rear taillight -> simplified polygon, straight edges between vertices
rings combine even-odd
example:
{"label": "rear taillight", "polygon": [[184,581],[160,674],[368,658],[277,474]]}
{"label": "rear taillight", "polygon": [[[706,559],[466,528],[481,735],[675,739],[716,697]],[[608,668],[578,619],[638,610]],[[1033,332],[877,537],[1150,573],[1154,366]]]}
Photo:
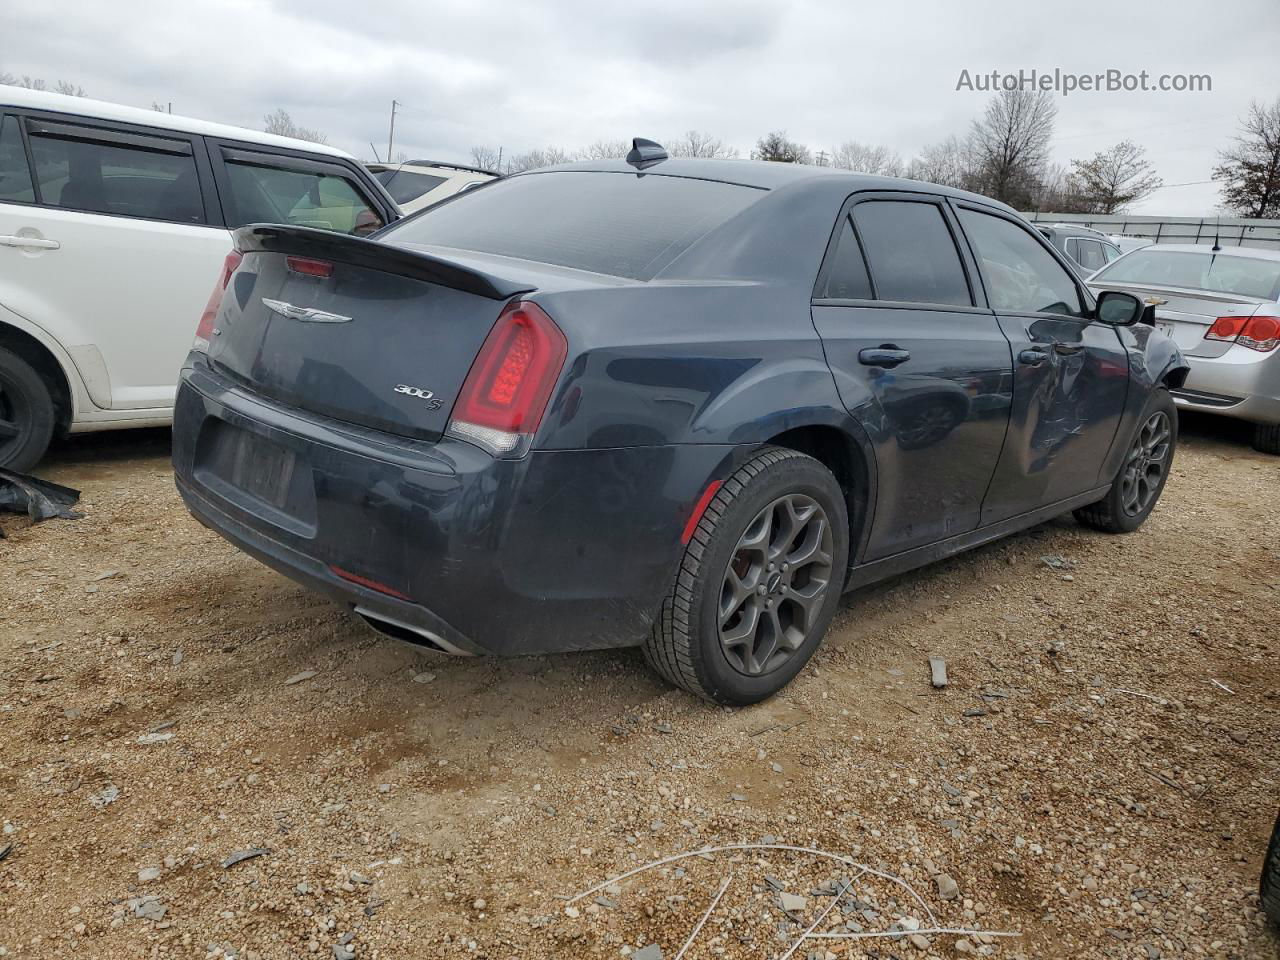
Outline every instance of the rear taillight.
{"label": "rear taillight", "polygon": [[196,352],[207,352],[214,332],[214,323],[225,290],[233,273],[243,259],[243,254],[234,250],[226,255],[218,279],[199,320],[192,347]]}
{"label": "rear taillight", "polygon": [[1280,317],[1268,316],[1224,316],[1216,319],[1205,334],[1205,339],[1212,340],[1234,342],[1240,345],[1259,352],[1268,352],[1280,345]]}
{"label": "rear taillight", "polygon": [[567,354],[567,343],[563,334],[547,314],[533,302],[518,301],[507,304],[487,337],[465,380],[454,408],[448,430],[451,435],[475,443],[497,456],[521,456],[526,452],[543,415]]}

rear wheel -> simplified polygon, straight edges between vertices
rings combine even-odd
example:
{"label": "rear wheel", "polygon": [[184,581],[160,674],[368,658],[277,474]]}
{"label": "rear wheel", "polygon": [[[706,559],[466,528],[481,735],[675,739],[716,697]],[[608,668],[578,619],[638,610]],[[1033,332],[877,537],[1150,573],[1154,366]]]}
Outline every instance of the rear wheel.
{"label": "rear wheel", "polygon": [[0,466],[18,472],[29,470],[44,454],[52,437],[56,421],[54,402],[49,388],[37,371],[20,356],[0,346]]}
{"label": "rear wheel", "polygon": [[1280,424],[1256,424],[1253,445],[1258,451],[1270,454],[1280,454]]}
{"label": "rear wheel", "polygon": [[1269,921],[1280,928],[1280,816],[1276,821],[1264,861],[1260,882],[1260,899],[1262,908]]}
{"label": "rear wheel", "polygon": [[1158,389],[1152,396],[1139,420],[1124,461],[1108,495],[1098,502],[1073,512],[1080,523],[1106,532],[1121,533],[1134,531],[1144,523],[1160,498],[1171,468],[1177,441],[1177,415],[1173,400],[1166,389]]}
{"label": "rear wheel", "polygon": [[789,449],[767,448],[738,469],[720,488],[705,511],[684,554],[672,588],[644,650],[648,663],[670,682],[714,702],[736,705],[752,704],[773,695],[798,674],[818,646],[839,603],[848,559],[848,522],[843,493],[831,472],[816,459]]}

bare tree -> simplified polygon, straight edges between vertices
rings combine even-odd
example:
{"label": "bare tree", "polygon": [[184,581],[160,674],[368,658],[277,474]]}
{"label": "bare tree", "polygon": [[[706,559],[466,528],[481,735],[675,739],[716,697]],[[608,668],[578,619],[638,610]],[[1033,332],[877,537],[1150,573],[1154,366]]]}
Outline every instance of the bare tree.
{"label": "bare tree", "polygon": [[571,160],[569,155],[563,148],[551,146],[544,148],[531,150],[523,154],[513,156],[507,161],[505,173],[510,174],[522,172],[526,170],[563,163]]}
{"label": "bare tree", "polygon": [[1280,97],[1270,104],[1253,101],[1241,124],[1241,132],[1232,145],[1219,154],[1219,163],[1214,169],[1212,178],[1221,182],[1220,193],[1225,207],[1236,215],[1252,218],[1280,218]]}
{"label": "bare tree", "polygon": [[752,159],[774,162],[795,163],[811,163],[812,155],[807,146],[787,139],[785,131],[774,131],[759,139],[752,153]]}
{"label": "bare tree", "polygon": [[583,160],[596,160],[622,158],[626,156],[630,149],[630,141],[622,140],[606,140],[602,139],[576,151],[573,158]]}
{"label": "bare tree", "polygon": [[696,130],[688,130],[683,137],[672,140],[667,146],[668,154],[673,157],[688,157],[722,159],[739,157],[737,149],[710,135]]}
{"label": "bare tree", "polygon": [[925,147],[919,156],[911,161],[905,175],[911,179],[964,189],[972,188],[974,179],[972,151],[969,142],[952,135],[945,140]]}
{"label": "bare tree", "polygon": [[497,171],[501,160],[501,149],[482,146],[473,146],[470,150],[472,165],[481,169]]}
{"label": "bare tree", "polygon": [[1145,198],[1157,189],[1163,182],[1145,156],[1145,150],[1131,141],[1125,140],[1087,160],[1071,160],[1072,171],[1066,177],[1067,194],[1080,197],[1089,208],[1086,212],[1112,214],[1123,212],[1128,206]]}
{"label": "bare tree", "polygon": [[[48,91],[48,86],[43,79],[24,75],[20,77],[6,72],[0,72],[0,85],[8,85],[21,87],[37,91]],[[85,97],[85,92],[82,86],[63,80],[56,80],[54,86],[53,92],[70,96]]]}
{"label": "bare tree", "polygon": [[982,117],[973,122],[969,140],[974,160],[975,187],[978,191],[1014,206],[1024,208],[1028,205],[1046,165],[1057,109],[1051,94],[1046,91],[1004,90],[990,100]]}
{"label": "bare tree", "polygon": [[264,131],[268,133],[323,144],[327,143],[327,135],[317,130],[300,126],[294,123],[289,113],[284,108],[280,108],[264,117]]}
{"label": "bare tree", "polygon": [[847,141],[831,151],[830,165],[837,168],[863,173],[891,176],[901,176],[904,168],[901,158],[887,147],[866,145],[855,141]]}

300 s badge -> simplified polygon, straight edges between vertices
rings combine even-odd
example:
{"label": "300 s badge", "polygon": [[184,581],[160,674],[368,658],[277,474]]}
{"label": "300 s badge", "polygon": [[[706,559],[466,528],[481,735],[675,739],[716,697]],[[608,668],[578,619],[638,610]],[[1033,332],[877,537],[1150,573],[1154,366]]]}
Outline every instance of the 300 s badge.
{"label": "300 s badge", "polygon": [[429,409],[434,410],[440,409],[442,405],[442,400],[435,397],[432,391],[403,384],[397,384],[394,389],[396,393],[408,395],[426,401]]}

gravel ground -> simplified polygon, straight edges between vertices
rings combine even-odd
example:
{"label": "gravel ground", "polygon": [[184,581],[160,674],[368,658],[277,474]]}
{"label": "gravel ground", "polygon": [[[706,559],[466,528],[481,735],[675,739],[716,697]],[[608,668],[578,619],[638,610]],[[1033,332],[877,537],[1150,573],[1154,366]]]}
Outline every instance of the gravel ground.
{"label": "gravel ground", "polygon": [[[1277,956],[1257,909],[1256,877],[1280,796],[1280,460],[1255,453],[1228,424],[1191,420],[1164,500],[1142,532],[1118,539],[1086,531],[1065,519],[848,598],[820,655],[780,697],[752,709],[718,709],[658,683],[633,651],[505,661],[438,659],[372,634],[333,606],[258,565],[189,519],[172,487],[164,431],[80,438],[63,445],[42,475],[83,489],[84,519],[31,526],[21,517],[0,524],[0,808],[0,955],[25,957],[674,958],[726,880],[727,886],[685,957],[1226,957]],[[709,846],[762,843],[814,848],[848,860],[769,848],[721,852],[656,867],[570,903],[571,896],[654,860]],[[896,933],[891,939],[809,940],[786,953],[816,920],[815,932]],[[943,691],[929,686],[928,656],[945,657],[950,683]],[[1019,938],[913,932],[939,926],[1019,933]]]}

